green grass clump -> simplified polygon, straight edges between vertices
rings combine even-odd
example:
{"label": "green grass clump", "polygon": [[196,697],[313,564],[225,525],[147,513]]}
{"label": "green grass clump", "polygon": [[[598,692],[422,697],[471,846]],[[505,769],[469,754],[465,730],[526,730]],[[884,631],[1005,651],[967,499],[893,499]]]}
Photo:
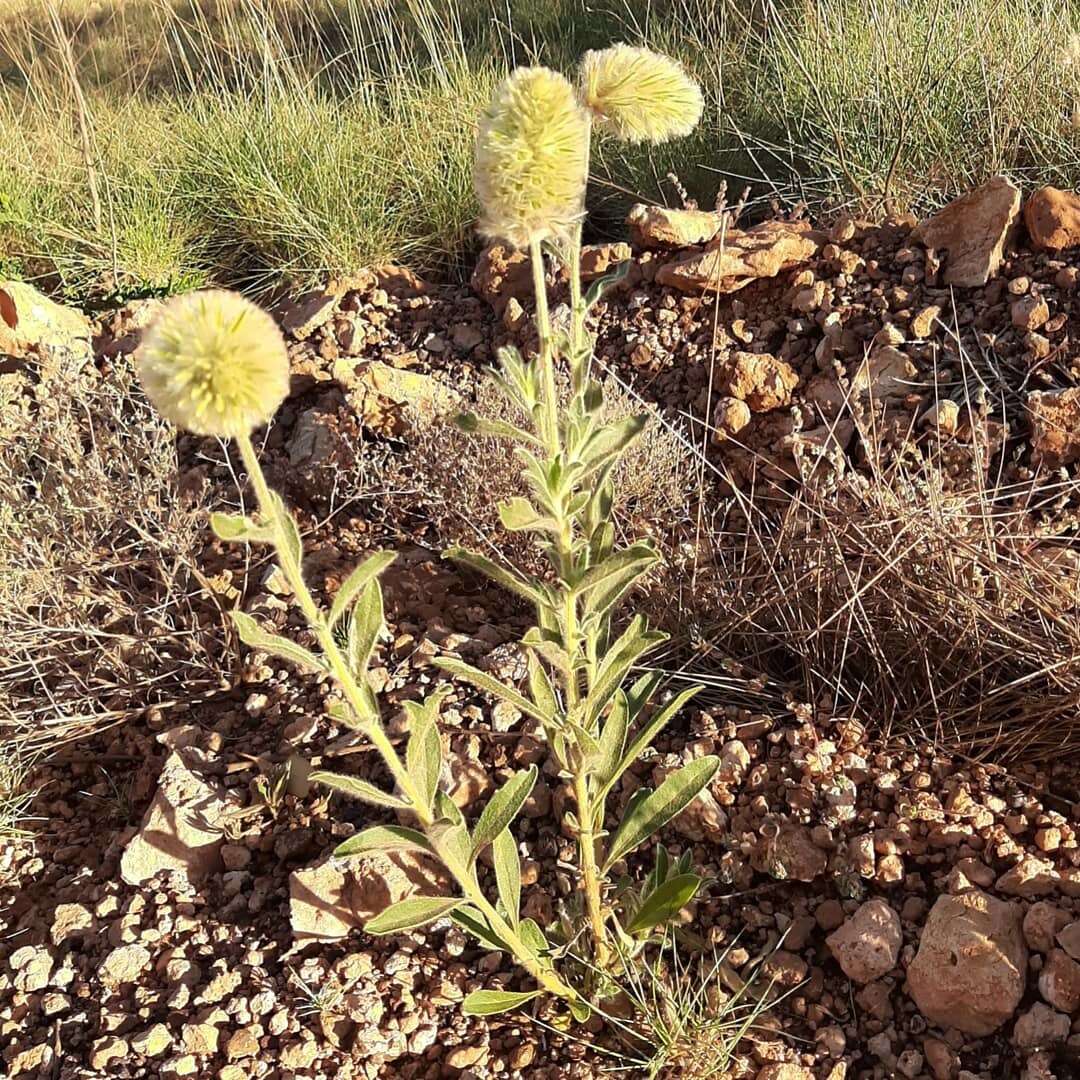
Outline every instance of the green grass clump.
{"label": "green grass clump", "polygon": [[474,250],[475,203],[469,180],[475,112],[497,79],[516,64],[538,62],[566,71],[584,49],[638,41],[682,59],[704,87],[706,118],[692,136],[656,148],[596,140],[590,201],[594,234],[617,234],[630,202],[677,200],[674,172],[693,198],[708,206],[723,181],[734,194],[750,183],[752,202],[807,200],[813,208],[928,209],[1000,170],[1028,182],[1080,187],[1080,17],[1068,1],[976,0],[663,0],[644,9],[623,0],[464,0],[460,3],[267,0],[50,0],[49,4],[0,3],[0,126],[9,136],[0,168],[0,266],[62,286],[75,296],[164,293],[212,279],[255,286],[279,277],[302,282],[394,258],[430,273],[458,275]]}

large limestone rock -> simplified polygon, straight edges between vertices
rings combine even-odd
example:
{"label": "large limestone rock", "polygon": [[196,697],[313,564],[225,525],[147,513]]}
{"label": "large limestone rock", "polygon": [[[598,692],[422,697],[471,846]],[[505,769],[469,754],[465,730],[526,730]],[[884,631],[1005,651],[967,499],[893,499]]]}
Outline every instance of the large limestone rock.
{"label": "large limestone rock", "polygon": [[636,204],[631,209],[627,218],[632,243],[639,247],[650,248],[694,246],[712,241],[724,228],[725,214],[715,211],[669,209],[665,207]]}
{"label": "large limestone rock", "polygon": [[450,885],[443,872],[433,861],[417,854],[402,851],[367,855],[355,858],[337,859],[331,856],[316,865],[293,872],[289,879],[291,927],[295,941],[336,940],[346,936],[391,904],[414,895],[449,896]]}
{"label": "large limestone rock", "polygon": [[747,230],[729,230],[711,243],[705,251],[693,253],[664,264],[657,271],[656,282],[690,293],[714,292],[731,293],[740,290],[755,280],[772,277],[803,264],[815,254],[819,246],[819,236],[813,233],[808,222],[768,221]]}
{"label": "large limestone rock", "polygon": [[90,355],[90,327],[88,319],[80,312],[54,302],[27,283],[14,281],[0,282],[0,354],[20,356],[34,348],[56,349],[61,348],[84,355]]}
{"label": "large limestone rock", "polygon": [[458,411],[463,400],[456,391],[434,376],[398,367],[379,361],[373,361],[358,368],[349,362],[335,364],[334,377],[348,388],[349,402],[367,425],[381,428],[387,416],[392,414],[411,423],[425,425],[442,416]]}
{"label": "large limestone rock", "polygon": [[1025,991],[1028,954],[1021,931],[1021,915],[1018,907],[973,889],[957,896],[939,896],[928,917],[915,958],[908,970],[908,989],[918,1008],[930,1022],[978,1036],[989,1035],[1011,1019]]}
{"label": "large limestone rock", "polygon": [[1021,198],[1020,190],[1005,176],[996,176],[984,184],[952,202],[931,217],[919,223],[911,234],[912,239],[935,251],[946,255],[944,278],[946,284],[968,287],[983,286],[996,273],[1001,264],[1006,238],[1019,213]]}
{"label": "large limestone rock", "polygon": [[222,868],[221,855],[226,817],[235,806],[223,789],[201,774],[204,758],[194,747],[185,747],[170,753],[159,776],[158,790],[145,815],[140,830],[127,845],[121,859],[121,877],[130,885],[142,884],[161,871],[179,871],[193,885]]}
{"label": "large limestone rock", "polygon": [[1064,191],[1047,185],[1033,193],[1028,199],[1024,208],[1024,219],[1034,248],[1055,251],[1068,249],[1080,245],[1080,197],[1076,193]]}
{"label": "large limestone rock", "polygon": [[1075,387],[1053,392],[1034,392],[1027,395],[1026,403],[1031,427],[1032,463],[1050,468],[1057,468],[1080,459],[1080,389]]}
{"label": "large limestone rock", "polygon": [[889,973],[896,965],[903,938],[900,919],[891,906],[882,900],[874,899],[861,905],[844,924],[827,938],[829,948],[846,975],[856,983],[865,984],[880,978]]}

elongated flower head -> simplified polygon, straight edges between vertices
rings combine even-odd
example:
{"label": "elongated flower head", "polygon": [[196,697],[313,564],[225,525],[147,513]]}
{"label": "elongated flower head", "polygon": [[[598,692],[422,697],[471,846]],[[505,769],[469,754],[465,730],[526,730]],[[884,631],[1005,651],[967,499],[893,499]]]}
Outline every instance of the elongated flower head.
{"label": "elongated flower head", "polygon": [[136,355],[138,377],[155,407],[172,423],[198,434],[230,437],[245,434],[268,421],[289,392],[289,367],[287,351],[280,329],[270,315],[236,293],[220,290],[208,290],[171,298],[146,333]]}
{"label": "elongated flower head", "polygon": [[582,60],[580,80],[582,98],[601,124],[618,137],[631,142],[647,141],[657,143],[688,134],[698,124],[703,108],[702,94],[698,86],[675,60],[643,48],[620,44],[603,50],[587,52]]}
{"label": "elongated flower head", "polygon": [[589,122],[570,82],[561,75],[542,67],[517,68],[497,89],[480,122],[475,159],[475,182],[482,210],[479,228],[485,235],[505,239],[518,247],[526,247],[530,240],[564,233],[583,211],[588,156]]}

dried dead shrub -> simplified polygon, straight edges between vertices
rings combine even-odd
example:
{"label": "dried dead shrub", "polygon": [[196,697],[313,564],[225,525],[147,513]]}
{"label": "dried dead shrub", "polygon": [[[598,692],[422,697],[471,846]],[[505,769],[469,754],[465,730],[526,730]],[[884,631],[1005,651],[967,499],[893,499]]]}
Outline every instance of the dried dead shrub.
{"label": "dried dead shrub", "polygon": [[[499,518],[497,504],[525,493],[520,464],[507,440],[461,432],[449,416],[410,430],[406,449],[387,479],[387,487],[401,491],[400,499],[418,500],[417,512],[435,528],[441,543],[468,545],[531,574],[543,573],[547,563],[527,534],[505,530]],[[614,520],[621,539],[648,536],[655,542],[664,560],[646,581],[643,602],[651,619],[669,623],[673,615],[669,601],[676,565],[685,574],[685,539],[693,530],[698,477],[693,449],[677,429],[653,411],[643,431],[614,470]],[[604,383],[605,423],[641,413],[643,404],[613,378]],[[499,393],[486,382],[478,391],[473,410],[486,419],[522,423]]]}
{"label": "dried dead shrub", "polygon": [[149,705],[191,701],[219,686],[220,620],[216,604],[193,570],[194,556],[202,546],[203,513],[198,495],[178,493],[175,438],[134,389],[131,370],[121,368],[103,375],[81,357],[53,355],[0,377],[0,674],[0,738],[14,738],[32,748],[48,749],[120,720]]}

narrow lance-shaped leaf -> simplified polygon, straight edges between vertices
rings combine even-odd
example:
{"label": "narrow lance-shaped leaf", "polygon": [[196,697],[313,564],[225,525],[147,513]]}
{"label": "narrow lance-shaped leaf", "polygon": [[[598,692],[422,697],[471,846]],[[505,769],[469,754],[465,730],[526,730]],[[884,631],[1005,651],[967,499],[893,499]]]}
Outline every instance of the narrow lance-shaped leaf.
{"label": "narrow lance-shaped leaf", "polygon": [[511,925],[517,928],[519,920],[521,889],[521,875],[520,860],[516,844],[510,829],[504,829],[493,841],[493,856],[498,894]]}
{"label": "narrow lance-shaped leaf", "polygon": [[538,768],[534,765],[525,770],[514,774],[488,801],[474,827],[474,852],[477,853],[490,843],[511,824],[535,786]]}
{"label": "narrow lance-shaped leaf", "polygon": [[329,624],[332,628],[347,611],[353,602],[370,581],[382,574],[385,570],[396,558],[396,553],[387,551],[379,551],[370,556],[353,570],[342,584],[335,596],[329,616]]}
{"label": "narrow lance-shaped leaf", "polygon": [[640,614],[634,618],[621,636],[608,650],[598,670],[586,702],[586,714],[589,721],[599,716],[611,697],[620,686],[632,666],[644,655],[666,640],[668,636],[661,632],[646,631],[646,620]]}
{"label": "narrow lance-shaped leaf", "polygon": [[[543,443],[533,434],[504,421],[482,417],[472,412],[465,412],[454,417],[455,426],[465,433],[528,443],[543,449]],[[515,391],[514,399],[517,403],[521,404]]]}
{"label": "narrow lance-shaped leaf", "polygon": [[444,862],[457,874],[463,873],[469,870],[475,856],[474,849],[467,825],[462,821],[454,821],[444,819],[436,822],[428,828],[427,835],[436,852]]}
{"label": "narrow lance-shaped leaf", "polygon": [[362,590],[353,610],[349,625],[348,644],[348,653],[350,668],[361,681],[366,675],[372,654],[385,625],[383,599],[381,588],[377,580],[369,580]]}
{"label": "narrow lance-shaped leaf", "polygon": [[379,825],[367,829],[347,839],[334,850],[335,856],[342,857],[364,854],[371,852],[406,851],[432,853],[433,847],[424,834],[414,829],[395,825]]}
{"label": "narrow lance-shaped leaf", "polygon": [[604,872],[608,871],[611,865],[632,851],[655,833],[673,817],[686,807],[711,780],[719,765],[719,757],[711,755],[694,760],[673,773],[655,790],[633,808],[633,812],[626,815],[611,841],[610,849],[604,867]]}
{"label": "narrow lance-shaped leaf", "polygon": [[445,552],[447,557],[460,564],[485,575],[497,584],[535,604],[541,601],[541,594],[528,582],[483,556],[458,547],[452,547]]}
{"label": "narrow lance-shaped leaf", "polygon": [[375,785],[363,779],[324,771],[317,771],[310,774],[309,780],[370,804],[391,809],[408,809],[409,804],[393,795],[383,791]]}
{"label": "narrow lance-shaped leaf", "polygon": [[250,615],[234,609],[230,614],[242,641],[251,647],[286,660],[296,665],[303,670],[321,673],[325,671],[325,666],[315,655],[288,639],[264,631]]}
{"label": "narrow lance-shaped leaf", "polygon": [[498,511],[501,523],[508,531],[522,531],[530,529],[557,535],[559,531],[558,522],[552,517],[542,515],[526,498],[514,497],[498,505]]}
{"label": "narrow lance-shaped leaf", "polygon": [[527,660],[529,679],[529,688],[537,708],[549,718],[554,719],[560,712],[559,704],[552,684],[537,655],[531,649],[527,655]]}
{"label": "narrow lance-shaped leaf", "polygon": [[641,906],[624,929],[630,934],[638,934],[668,922],[676,916],[695,896],[702,882],[701,878],[693,873],[673,877],[661,883],[646,897]]}
{"label": "narrow lance-shaped leaf", "polygon": [[584,298],[584,302],[587,310],[595,306],[603,296],[606,291],[625,278],[629,272],[632,260],[626,260],[621,262],[610,272],[594,280]]}
{"label": "narrow lance-shaped leaf", "polygon": [[513,705],[522,712],[540,721],[546,718],[535,705],[521,694],[504,684],[496,678],[456,658],[450,657],[439,657],[434,660],[435,665],[452,674],[460,676],[478,688],[489,692]]}
{"label": "narrow lance-shaped leaf", "polygon": [[549,951],[549,945],[539,925],[531,917],[521,920],[518,929],[519,936],[528,949],[541,960],[545,959]]}
{"label": "narrow lance-shaped leaf", "polygon": [[488,1016],[516,1009],[539,996],[540,991],[518,992],[491,990],[478,990],[467,995],[462,1005],[462,1013],[467,1016]]}
{"label": "narrow lance-shaped leaf", "polygon": [[509,951],[509,945],[498,937],[488,923],[484,915],[477,909],[468,905],[463,905],[455,909],[451,916],[453,921],[475,937],[487,947],[499,951]]}
{"label": "narrow lance-shaped leaf", "polygon": [[365,924],[364,929],[368,934],[381,935],[402,932],[420,927],[450,913],[463,902],[460,898],[430,897],[415,896],[402,900],[390,906]]}
{"label": "narrow lance-shaped leaf", "polygon": [[629,709],[625,692],[620,688],[614,695],[612,705],[608,715],[603,724],[598,742],[600,750],[596,770],[601,782],[605,782],[613,773],[624,751],[629,725]]}
{"label": "narrow lance-shaped leaf", "polygon": [[659,558],[650,543],[641,541],[613,554],[601,563],[590,568],[584,575],[575,590],[579,594],[587,594],[594,590],[606,592],[626,582],[632,583],[642,576]]}
{"label": "narrow lance-shaped leaf", "polygon": [[582,457],[585,467],[583,479],[615,460],[639,437],[647,422],[647,414],[638,414],[604,426],[594,433],[588,444],[583,448]]}
{"label": "narrow lance-shaped leaf", "polygon": [[432,695],[422,703],[406,702],[404,708],[410,722],[410,735],[406,750],[406,768],[419,793],[425,809],[431,810],[434,801],[442,765],[442,744],[437,722],[438,712],[446,692],[440,692]]}
{"label": "narrow lance-shaped leaf", "polygon": [[284,501],[277,492],[271,491],[270,496],[272,511],[280,521],[284,535],[285,552],[298,569],[302,563],[302,543],[296,521],[285,505]]}
{"label": "narrow lance-shaped leaf", "polygon": [[[631,764],[637,761],[656,736],[687,702],[701,690],[701,686],[693,686],[679,693],[669,703],[658,710],[654,715],[636,734],[611,773],[605,780],[601,793],[601,799]],[[637,691],[643,680],[639,681],[632,690]],[[639,711],[646,702],[642,700],[638,706]],[[651,681],[649,687],[654,685]]]}
{"label": "narrow lance-shaped leaf", "polygon": [[211,527],[216,536],[224,541],[233,542],[264,543],[273,542],[274,530],[270,525],[258,522],[247,516],[213,512],[210,516]]}

